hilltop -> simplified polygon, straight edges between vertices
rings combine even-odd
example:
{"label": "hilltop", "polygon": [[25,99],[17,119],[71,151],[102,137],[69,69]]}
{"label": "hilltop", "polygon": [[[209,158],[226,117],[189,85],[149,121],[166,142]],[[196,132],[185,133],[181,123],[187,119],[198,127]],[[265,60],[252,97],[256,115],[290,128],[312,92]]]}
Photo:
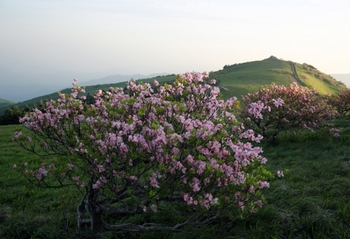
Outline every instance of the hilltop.
{"label": "hilltop", "polygon": [[304,63],[303,64],[282,60],[272,56],[263,60],[230,65],[225,65],[221,71],[211,72],[210,77],[217,79],[220,83],[221,88],[225,98],[234,95],[239,98],[247,93],[256,91],[263,86],[269,85],[273,83],[280,85],[288,85],[295,81],[300,85],[308,87],[316,90],[322,94],[337,94],[347,87],[343,83],[338,81],[331,76],[321,72],[311,65]]}
{"label": "hilltop", "polygon": [[[228,98],[234,96],[238,98],[250,92],[253,92],[264,86],[274,83],[278,85],[288,85],[294,82],[307,87],[312,88],[323,94],[337,94],[346,88],[345,84],[336,80],[331,76],[317,70],[314,66],[304,63],[302,64],[283,60],[272,56],[264,60],[241,63],[230,65],[226,65],[220,70],[210,72],[210,78],[216,79],[220,88],[224,98]],[[37,106],[42,102],[52,99],[58,99],[58,92],[41,96],[15,104],[13,104],[21,109],[27,106],[32,107]],[[86,93],[92,95],[99,89],[107,90],[111,87],[125,87],[127,81],[123,82],[93,85],[86,86]],[[169,82],[175,79],[176,74],[172,74],[164,76],[159,76],[137,80],[144,82],[152,82],[155,78],[161,83]],[[70,93],[70,87],[60,91],[63,93]],[[6,107],[0,108],[0,114],[5,113]],[[79,84],[79,85],[84,86],[84,82]]]}

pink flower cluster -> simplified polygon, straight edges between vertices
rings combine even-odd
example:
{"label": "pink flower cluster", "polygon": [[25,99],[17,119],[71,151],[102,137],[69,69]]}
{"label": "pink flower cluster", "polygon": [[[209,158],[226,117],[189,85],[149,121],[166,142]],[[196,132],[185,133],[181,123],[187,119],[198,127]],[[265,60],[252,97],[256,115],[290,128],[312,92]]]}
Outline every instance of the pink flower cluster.
{"label": "pink flower cluster", "polygon": [[246,94],[248,95],[242,97],[243,108],[240,116],[244,123],[245,127],[250,128],[261,135],[267,140],[274,140],[280,132],[289,130],[306,129],[312,129],[319,128],[324,126],[324,122],[333,120],[337,115],[335,110],[328,102],[327,98],[320,96],[320,94],[313,90],[300,86],[293,82],[291,85],[287,86],[273,84],[269,87],[259,89],[257,92]]}
{"label": "pink flower cluster", "polygon": [[350,90],[348,87],[338,94],[336,94],[329,96],[328,95],[328,100],[329,104],[333,106],[336,110],[338,114],[338,116],[342,116],[343,117],[347,115],[350,111]]}
{"label": "pink flower cluster", "polygon": [[282,171],[277,171],[277,176],[280,177],[284,177],[284,172]]}

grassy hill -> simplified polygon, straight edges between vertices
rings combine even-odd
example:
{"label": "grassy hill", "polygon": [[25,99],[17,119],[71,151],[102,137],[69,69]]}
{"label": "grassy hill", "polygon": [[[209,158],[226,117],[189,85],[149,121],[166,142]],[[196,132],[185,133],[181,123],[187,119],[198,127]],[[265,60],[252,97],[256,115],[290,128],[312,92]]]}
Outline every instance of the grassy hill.
{"label": "grassy hill", "polygon": [[15,103],[1,98],[0,99],[0,108],[5,107],[7,107]]}
{"label": "grassy hill", "polygon": [[211,72],[210,76],[220,81],[220,85],[225,98],[230,97],[233,95],[239,98],[242,95],[256,91],[262,86],[270,85],[272,83],[279,85],[288,85],[294,82],[307,87],[315,89],[322,94],[336,94],[343,90],[346,86],[342,83],[337,81],[330,76],[317,70],[315,67],[307,64],[302,64],[281,60],[273,56],[263,60],[224,66],[223,69],[215,72]]}
{"label": "grassy hill", "polygon": [[[315,89],[322,94],[336,94],[343,90],[346,86],[341,82],[337,81],[329,75],[321,72],[311,65],[295,63],[290,61],[285,61],[272,56],[264,60],[228,65],[224,66],[222,70],[210,71],[210,78],[217,79],[224,98],[235,96],[239,98],[243,95],[257,90],[261,87],[274,83],[278,85],[288,85],[294,82],[307,87]],[[50,99],[58,99],[58,93],[51,94],[42,96],[26,101],[15,104],[21,109],[27,106],[32,107],[35,105],[38,106],[41,100],[43,102]],[[119,82],[121,83],[95,85],[86,87],[86,92],[93,95],[98,89],[107,90],[111,87],[124,87],[127,82]],[[155,79],[162,83],[171,81],[175,79],[175,74],[155,77],[138,80],[144,82],[150,82]],[[0,115],[4,113],[7,108],[0,105]],[[61,91],[63,93],[70,93],[68,88]]]}

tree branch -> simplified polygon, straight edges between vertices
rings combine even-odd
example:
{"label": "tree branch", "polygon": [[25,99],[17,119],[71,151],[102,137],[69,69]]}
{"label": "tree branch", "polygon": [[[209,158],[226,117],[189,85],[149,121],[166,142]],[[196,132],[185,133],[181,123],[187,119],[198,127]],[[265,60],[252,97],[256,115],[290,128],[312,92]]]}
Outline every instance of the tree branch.
{"label": "tree branch", "polygon": [[167,231],[180,232],[182,227],[189,225],[193,226],[198,225],[204,225],[209,223],[218,218],[220,214],[218,211],[214,216],[206,218],[204,217],[199,218],[196,220],[192,221],[188,220],[182,223],[179,223],[173,226],[168,226],[152,223],[145,223],[141,225],[134,224],[130,223],[126,223],[117,225],[111,225],[103,222],[103,223],[102,227],[106,230],[113,231],[131,231],[135,232],[154,231]]}

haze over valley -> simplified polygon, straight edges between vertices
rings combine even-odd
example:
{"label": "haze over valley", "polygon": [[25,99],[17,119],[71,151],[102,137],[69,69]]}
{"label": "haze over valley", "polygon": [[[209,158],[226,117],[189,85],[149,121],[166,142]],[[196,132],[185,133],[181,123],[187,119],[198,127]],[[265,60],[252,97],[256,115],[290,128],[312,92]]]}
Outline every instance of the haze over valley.
{"label": "haze over valley", "polygon": [[79,84],[86,86],[89,85],[94,85],[127,81],[131,79],[139,79],[152,77],[160,75],[164,75],[167,73],[161,73],[146,75],[137,74],[129,75],[124,75],[114,74],[107,72],[86,74],[70,72],[59,72],[48,74],[33,74],[29,73],[25,74],[20,74],[1,67],[0,72],[0,80],[1,84],[0,91],[0,98],[8,100],[16,103],[47,94],[56,92],[66,88],[70,88],[72,85],[73,79],[78,79]]}
{"label": "haze over valley", "polygon": [[345,0],[323,1],[308,0],[284,1],[230,1],[226,0],[210,1],[160,0],[130,1],[110,1],[106,0],[96,1],[68,0],[54,1],[46,1],[2,0],[0,4],[0,98],[16,102],[55,92],[70,86],[74,77],[81,83],[101,84],[165,74],[179,74],[189,71],[218,71],[225,66],[264,59],[272,55],[284,60],[310,64],[323,73],[331,75],[350,86],[350,58],[350,28],[348,27],[350,2]]}
{"label": "haze over valley", "polygon": [[[110,72],[85,74],[69,72],[60,72],[49,74],[21,74],[2,68],[0,71],[0,79],[1,83],[0,92],[0,99],[4,99],[15,103],[25,101],[37,97],[57,92],[72,86],[73,79],[78,79],[78,85],[87,86],[105,84],[123,82],[133,79],[135,80],[167,75],[172,74],[180,74],[185,72],[167,73],[158,73],[146,75],[137,74],[129,75],[113,74]],[[350,87],[350,73],[348,74],[329,74],[338,81],[342,82],[348,87]],[[212,68],[210,71],[214,71]],[[216,71],[221,69],[215,69]]]}

